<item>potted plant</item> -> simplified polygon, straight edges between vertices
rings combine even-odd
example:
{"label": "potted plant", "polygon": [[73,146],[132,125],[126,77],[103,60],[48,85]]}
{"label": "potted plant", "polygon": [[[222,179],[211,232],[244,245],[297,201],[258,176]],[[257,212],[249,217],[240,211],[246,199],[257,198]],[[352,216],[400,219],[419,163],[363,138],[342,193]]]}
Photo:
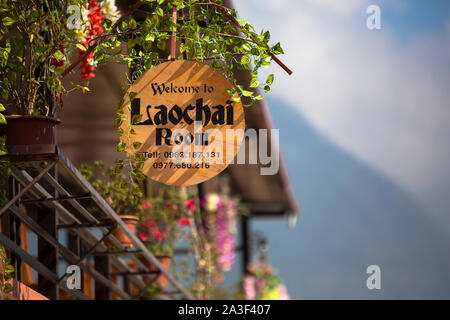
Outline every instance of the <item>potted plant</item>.
{"label": "potted plant", "polygon": [[77,0],[45,1],[14,0],[8,0],[0,2],[0,11],[2,15],[0,22],[0,95],[3,103],[0,107],[0,111],[9,114],[0,116],[0,126],[1,136],[6,138],[6,146],[29,145],[51,145],[55,143],[54,130],[59,121],[56,117],[57,105],[63,106],[63,94],[75,89],[88,90],[85,86],[75,84],[68,90],[63,84],[62,79],[65,68],[73,54],[77,54],[83,46],[77,36],[77,30],[68,23],[71,13],[70,6],[81,7],[87,5],[85,1]]}
{"label": "potted plant", "polygon": [[[186,213],[195,210],[195,200],[186,200],[183,192],[177,187],[164,186],[157,197],[149,198],[144,201],[142,205],[143,209],[141,219],[138,226],[138,236],[147,246],[163,266],[164,268],[169,269],[173,253],[173,248],[180,239],[185,229],[193,224],[192,220]],[[157,270],[155,266],[142,255],[138,257],[144,265],[150,270]],[[164,288],[167,284],[167,279],[163,276],[159,276],[158,281]]]}
{"label": "potted plant", "polygon": [[282,279],[278,276],[272,267],[267,263],[257,261],[247,267],[247,274],[243,280],[243,288],[246,300],[290,300],[286,287],[283,283]]}
{"label": "potted plant", "polygon": [[[95,165],[83,164],[79,170],[83,175],[102,196],[126,224],[129,229],[134,233],[142,211],[142,201],[143,195],[141,186],[135,182],[131,182],[121,170],[117,170],[116,167],[106,168],[102,161],[98,161],[93,164]],[[121,242],[124,247],[132,247],[132,242],[120,228],[116,228],[112,234]],[[110,218],[100,218],[104,223],[112,222]]]}

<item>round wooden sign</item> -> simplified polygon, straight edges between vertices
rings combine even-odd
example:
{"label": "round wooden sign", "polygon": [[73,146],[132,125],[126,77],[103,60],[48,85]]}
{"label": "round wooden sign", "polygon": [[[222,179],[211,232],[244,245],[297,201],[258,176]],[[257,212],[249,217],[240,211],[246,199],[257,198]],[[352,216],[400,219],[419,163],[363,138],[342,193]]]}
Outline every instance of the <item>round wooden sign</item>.
{"label": "round wooden sign", "polygon": [[226,168],[236,155],[244,136],[245,124],[243,108],[237,94],[230,96],[235,90],[232,84],[219,72],[206,65],[194,61],[180,60],[161,64],[149,70],[133,84],[126,96],[123,108],[125,119],[121,126],[125,133],[120,139],[129,146],[134,144],[138,147],[132,152],[142,152],[145,158],[143,173],[152,179],[169,185],[188,186],[203,182],[217,175]]}

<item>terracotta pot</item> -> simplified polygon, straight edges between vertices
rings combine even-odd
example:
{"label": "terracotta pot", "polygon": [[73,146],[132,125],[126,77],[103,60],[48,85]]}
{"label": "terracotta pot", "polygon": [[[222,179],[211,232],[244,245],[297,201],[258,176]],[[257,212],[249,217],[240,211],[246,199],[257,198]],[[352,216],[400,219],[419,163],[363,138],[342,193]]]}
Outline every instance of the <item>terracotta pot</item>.
{"label": "terracotta pot", "polygon": [[[164,269],[168,270],[171,262],[172,256],[168,255],[155,255],[159,262],[163,265]],[[144,264],[149,271],[157,271],[160,270],[143,256],[138,256],[139,260]],[[168,283],[168,282],[167,278],[163,275],[161,274],[158,278],[158,282],[160,283],[162,287],[166,287]],[[144,276],[144,281],[149,281],[154,276]]]}
{"label": "terracotta pot", "polygon": [[0,125],[0,135],[7,138],[6,144],[9,148],[11,146],[38,145],[48,145],[55,144],[55,126],[60,123],[60,120],[50,117],[44,116],[12,115],[5,116],[7,123],[6,125]]}
{"label": "terracotta pot", "polygon": [[[117,227],[112,233],[121,243],[124,247],[129,248],[133,246],[132,242],[129,238],[120,227]],[[133,234],[135,233],[136,225],[138,223],[139,219],[138,217],[129,215],[120,215],[121,220],[126,224]],[[105,218],[101,220],[104,222],[112,222],[112,220],[108,218]],[[109,241],[105,241],[107,245],[111,245],[113,244]]]}

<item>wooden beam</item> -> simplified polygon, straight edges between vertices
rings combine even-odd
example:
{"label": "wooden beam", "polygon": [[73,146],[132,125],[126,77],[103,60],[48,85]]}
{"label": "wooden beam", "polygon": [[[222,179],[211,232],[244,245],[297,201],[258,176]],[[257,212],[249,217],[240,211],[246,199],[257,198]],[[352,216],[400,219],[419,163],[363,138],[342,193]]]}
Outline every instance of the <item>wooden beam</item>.
{"label": "wooden beam", "polygon": [[[95,256],[94,259],[95,269],[106,278],[110,279],[111,267],[110,257],[108,256]],[[108,287],[97,281],[95,281],[95,299],[98,300],[111,300],[111,291]]]}
{"label": "wooden beam", "polygon": [[247,268],[250,262],[251,253],[250,246],[249,218],[247,216],[243,216],[241,220],[242,251],[242,274],[245,275],[247,274]]}

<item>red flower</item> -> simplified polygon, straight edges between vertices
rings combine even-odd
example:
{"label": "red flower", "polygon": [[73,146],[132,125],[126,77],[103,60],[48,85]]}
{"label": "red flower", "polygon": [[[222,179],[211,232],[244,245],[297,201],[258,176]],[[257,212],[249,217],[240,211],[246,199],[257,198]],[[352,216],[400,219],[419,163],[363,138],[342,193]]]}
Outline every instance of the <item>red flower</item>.
{"label": "red flower", "polygon": [[188,227],[192,226],[192,221],[190,219],[186,218],[183,218],[178,220],[178,224],[182,227],[188,225],[186,226],[190,226]]}
{"label": "red flower", "polygon": [[167,203],[165,204],[167,208],[171,208],[172,207],[172,203],[168,201],[169,202],[165,202]]}
{"label": "red flower", "polygon": [[143,241],[145,242],[145,240],[146,242],[148,238],[146,233],[142,232],[139,233],[139,238]]}
{"label": "red flower", "polygon": [[195,211],[196,209],[196,204],[195,200],[189,200],[185,202],[186,209],[189,211]]}
{"label": "red flower", "polygon": [[[97,4],[96,0],[91,0],[88,6],[89,11],[88,16],[89,21],[90,19],[90,27],[83,43],[83,44],[87,49],[89,46],[91,41],[95,35],[99,35],[103,34],[103,28],[101,23],[104,17],[101,13],[101,7]],[[95,77],[95,73],[93,71],[96,69],[90,65],[90,60],[94,58],[94,53],[91,53],[84,57],[81,66],[82,70],[81,74],[81,78],[85,80],[89,80],[90,78]],[[81,56],[85,55],[84,51],[79,51]]]}
{"label": "red flower", "polygon": [[[62,59],[58,61],[56,58],[52,58],[50,64],[56,67],[60,67],[64,65],[65,62],[63,57]],[[59,47],[59,51],[62,53],[64,53],[65,49],[64,45],[61,44]]]}
{"label": "red flower", "polygon": [[153,232],[153,235],[155,235],[159,242],[160,241],[162,240],[162,233],[160,231],[157,231]]}
{"label": "red flower", "polygon": [[155,227],[155,225],[153,221],[149,218],[148,217],[147,222],[148,226],[151,228]]}
{"label": "red flower", "polygon": [[149,202],[145,201],[147,202],[143,202],[143,204],[142,204],[144,209],[147,209],[151,206]]}

